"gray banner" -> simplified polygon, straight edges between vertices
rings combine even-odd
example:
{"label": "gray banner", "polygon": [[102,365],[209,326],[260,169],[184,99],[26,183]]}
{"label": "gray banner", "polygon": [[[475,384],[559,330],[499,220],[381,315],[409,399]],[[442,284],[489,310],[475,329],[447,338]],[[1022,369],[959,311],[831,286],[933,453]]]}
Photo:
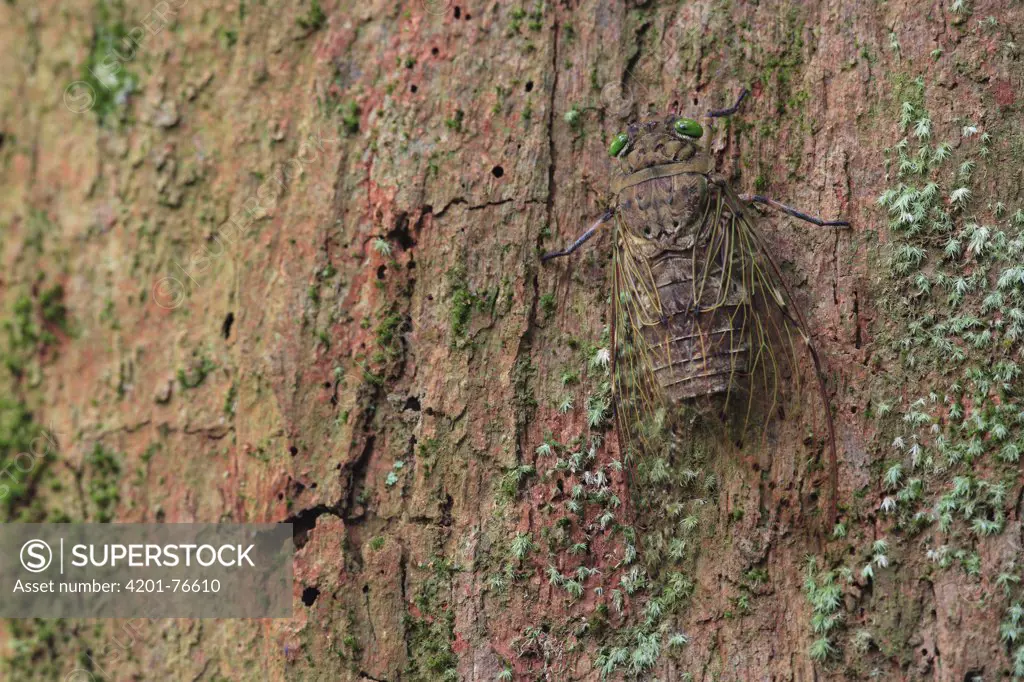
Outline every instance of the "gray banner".
{"label": "gray banner", "polygon": [[292,616],[294,547],[291,524],[0,524],[0,617],[147,618],[245,618],[288,617]]}

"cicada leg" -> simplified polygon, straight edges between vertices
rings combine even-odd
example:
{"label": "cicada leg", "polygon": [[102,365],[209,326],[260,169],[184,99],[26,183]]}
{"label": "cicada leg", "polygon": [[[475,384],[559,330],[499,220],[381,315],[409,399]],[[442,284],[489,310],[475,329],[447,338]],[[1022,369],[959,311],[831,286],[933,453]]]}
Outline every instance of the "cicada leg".
{"label": "cicada leg", "polygon": [[850,222],[841,220],[826,221],[820,218],[807,214],[780,202],[761,195],[754,195],[746,194],[739,196],[741,200],[748,202],[760,203],[771,207],[793,217],[806,221],[820,227],[850,227]]}
{"label": "cicada leg", "polygon": [[545,262],[554,258],[570,255],[592,237],[600,226],[611,219],[614,214],[613,209],[608,209],[597,221],[574,242],[571,245],[560,251],[550,252],[542,255],[541,262]]}

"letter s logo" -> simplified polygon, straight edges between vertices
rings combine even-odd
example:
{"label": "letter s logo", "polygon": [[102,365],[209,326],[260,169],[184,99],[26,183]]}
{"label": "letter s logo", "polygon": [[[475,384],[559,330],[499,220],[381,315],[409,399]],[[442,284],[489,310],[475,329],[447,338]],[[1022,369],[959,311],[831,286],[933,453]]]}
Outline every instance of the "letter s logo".
{"label": "letter s logo", "polygon": [[33,539],[25,543],[22,548],[20,554],[21,563],[25,569],[33,573],[38,573],[47,569],[52,561],[52,551],[46,542],[38,539]]}

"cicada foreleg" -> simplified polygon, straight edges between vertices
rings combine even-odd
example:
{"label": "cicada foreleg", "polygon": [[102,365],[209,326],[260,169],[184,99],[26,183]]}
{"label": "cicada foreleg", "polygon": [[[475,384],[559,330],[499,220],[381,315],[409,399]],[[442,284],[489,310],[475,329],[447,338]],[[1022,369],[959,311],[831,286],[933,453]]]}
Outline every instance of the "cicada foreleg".
{"label": "cicada foreleg", "polygon": [[547,253],[541,256],[541,263],[555,258],[570,255],[591,238],[602,225],[613,217],[614,213],[613,209],[608,209],[599,219],[574,242],[563,250]]}

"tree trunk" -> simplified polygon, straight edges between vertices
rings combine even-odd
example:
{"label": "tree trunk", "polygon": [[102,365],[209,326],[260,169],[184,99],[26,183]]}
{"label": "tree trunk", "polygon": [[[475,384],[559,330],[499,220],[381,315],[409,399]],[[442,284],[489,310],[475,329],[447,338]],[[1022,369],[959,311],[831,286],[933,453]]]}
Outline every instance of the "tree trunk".
{"label": "tree trunk", "polygon": [[[349,3],[327,0],[138,3],[13,1],[1,5],[0,153],[3,303],[8,315],[0,453],[6,462],[45,428],[59,445],[4,503],[9,520],[293,522],[297,545],[294,618],[262,621],[7,622],[9,679],[382,680],[525,680],[1002,679],[1024,671],[1017,642],[1021,536],[1017,326],[1024,323],[1019,233],[1024,220],[1021,117],[1020,2],[827,2],[465,3],[461,0]],[[825,413],[812,385],[797,389],[757,438],[736,445],[694,429],[666,462],[627,461],[601,402],[607,398],[613,231],[608,227],[571,257],[540,264],[539,253],[568,245],[611,204],[609,143],[629,122],[674,112],[694,117],[730,104],[743,86],[752,92],[737,115],[711,130],[716,167],[742,192],[763,194],[825,218],[847,218],[853,230],[838,232],[766,212],[756,226],[792,286],[823,362],[839,448],[839,527],[830,527]]]}

